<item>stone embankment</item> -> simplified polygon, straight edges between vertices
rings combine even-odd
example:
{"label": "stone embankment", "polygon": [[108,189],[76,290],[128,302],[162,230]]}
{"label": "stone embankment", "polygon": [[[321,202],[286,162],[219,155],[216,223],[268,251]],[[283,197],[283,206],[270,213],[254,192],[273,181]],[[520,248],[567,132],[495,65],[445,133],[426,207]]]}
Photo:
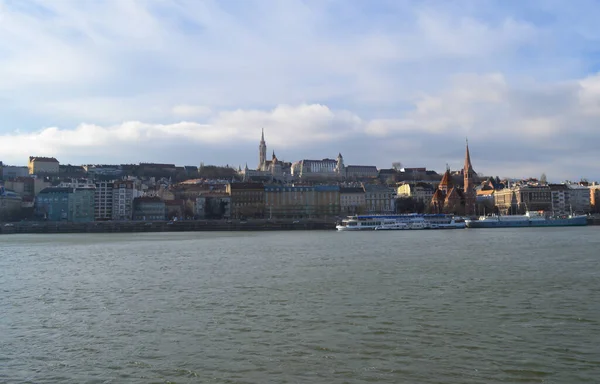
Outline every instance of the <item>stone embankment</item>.
{"label": "stone embankment", "polygon": [[256,231],[279,230],[335,230],[335,220],[329,220],[200,220],[191,220],[189,221],[138,221],[122,222],[112,221],[81,223],[57,222],[33,222],[3,223],[0,227],[0,233],[6,234],[17,233],[119,233],[142,232],[173,232],[196,231]]}

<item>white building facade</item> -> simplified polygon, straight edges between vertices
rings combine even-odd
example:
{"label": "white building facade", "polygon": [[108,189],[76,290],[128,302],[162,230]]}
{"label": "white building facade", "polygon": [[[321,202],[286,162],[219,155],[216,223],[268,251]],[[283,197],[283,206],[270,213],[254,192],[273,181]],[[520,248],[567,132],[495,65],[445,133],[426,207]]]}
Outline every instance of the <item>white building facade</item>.
{"label": "white building facade", "polygon": [[341,179],[345,178],[345,168],[343,158],[340,152],[336,159],[310,160],[304,159],[292,164],[291,169],[292,176],[296,179]]}
{"label": "white building facade", "polygon": [[340,214],[345,215],[350,215],[361,214],[365,212],[366,208],[366,197],[364,189],[361,187],[340,187]]}
{"label": "white building facade", "polygon": [[396,191],[392,188],[386,186],[374,184],[364,184],[363,186],[365,193],[365,203],[367,212],[371,214],[387,214],[395,212],[395,205]]}
{"label": "white building facade", "polygon": [[95,185],[96,186],[95,195],[95,208],[94,206],[95,220],[97,221],[108,220],[112,220],[113,214],[113,189],[114,181],[97,181]]}
{"label": "white building facade", "polygon": [[590,188],[576,184],[550,184],[552,208],[553,213],[558,215],[579,214],[588,214],[591,210]]}
{"label": "white building facade", "polygon": [[114,181],[112,192],[112,219],[114,220],[123,221],[132,220],[133,214],[133,199],[138,197],[138,191],[135,182],[131,180]]}

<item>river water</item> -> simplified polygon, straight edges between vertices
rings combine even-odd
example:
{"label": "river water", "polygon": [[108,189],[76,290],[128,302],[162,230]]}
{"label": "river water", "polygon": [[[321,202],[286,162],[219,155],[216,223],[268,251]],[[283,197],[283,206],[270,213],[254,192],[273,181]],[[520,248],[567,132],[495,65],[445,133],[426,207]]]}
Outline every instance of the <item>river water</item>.
{"label": "river water", "polygon": [[0,383],[520,383],[597,383],[600,379],[600,227],[428,231],[387,231],[352,233],[331,231],[231,233],[154,233],[136,234],[4,235],[0,237]]}

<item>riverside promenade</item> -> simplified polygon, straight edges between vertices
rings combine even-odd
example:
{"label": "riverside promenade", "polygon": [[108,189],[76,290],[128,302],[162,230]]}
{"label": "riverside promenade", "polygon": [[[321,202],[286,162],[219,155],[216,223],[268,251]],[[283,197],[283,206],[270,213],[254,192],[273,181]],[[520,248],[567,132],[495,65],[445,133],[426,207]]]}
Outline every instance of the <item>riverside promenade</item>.
{"label": "riverside promenade", "polygon": [[25,233],[97,233],[162,232],[209,231],[279,231],[302,230],[335,230],[335,220],[317,220],[313,219],[297,220],[281,220],[249,219],[247,220],[199,220],[177,221],[103,221],[83,223],[57,222],[33,222],[2,223],[0,227],[0,233],[4,234]]}

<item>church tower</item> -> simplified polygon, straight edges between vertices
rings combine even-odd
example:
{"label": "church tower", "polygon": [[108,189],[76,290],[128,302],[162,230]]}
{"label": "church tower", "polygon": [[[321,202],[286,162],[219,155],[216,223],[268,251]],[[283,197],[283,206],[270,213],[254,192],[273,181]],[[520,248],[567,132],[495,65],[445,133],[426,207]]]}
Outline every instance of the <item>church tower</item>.
{"label": "church tower", "polygon": [[476,175],[475,171],[473,169],[471,162],[469,149],[467,140],[466,147],[466,151],[464,167],[463,171],[464,185],[465,212],[466,215],[475,215],[476,195],[475,189],[474,187]]}
{"label": "church tower", "polygon": [[345,168],[343,158],[344,157],[340,154],[342,153],[338,153],[337,159],[336,166],[335,170],[338,175],[343,178],[345,177]]}
{"label": "church tower", "polygon": [[259,159],[258,170],[264,170],[264,169],[266,162],[266,153],[267,149],[265,140],[264,139],[264,127],[262,130],[261,136],[261,140],[259,146]]}

